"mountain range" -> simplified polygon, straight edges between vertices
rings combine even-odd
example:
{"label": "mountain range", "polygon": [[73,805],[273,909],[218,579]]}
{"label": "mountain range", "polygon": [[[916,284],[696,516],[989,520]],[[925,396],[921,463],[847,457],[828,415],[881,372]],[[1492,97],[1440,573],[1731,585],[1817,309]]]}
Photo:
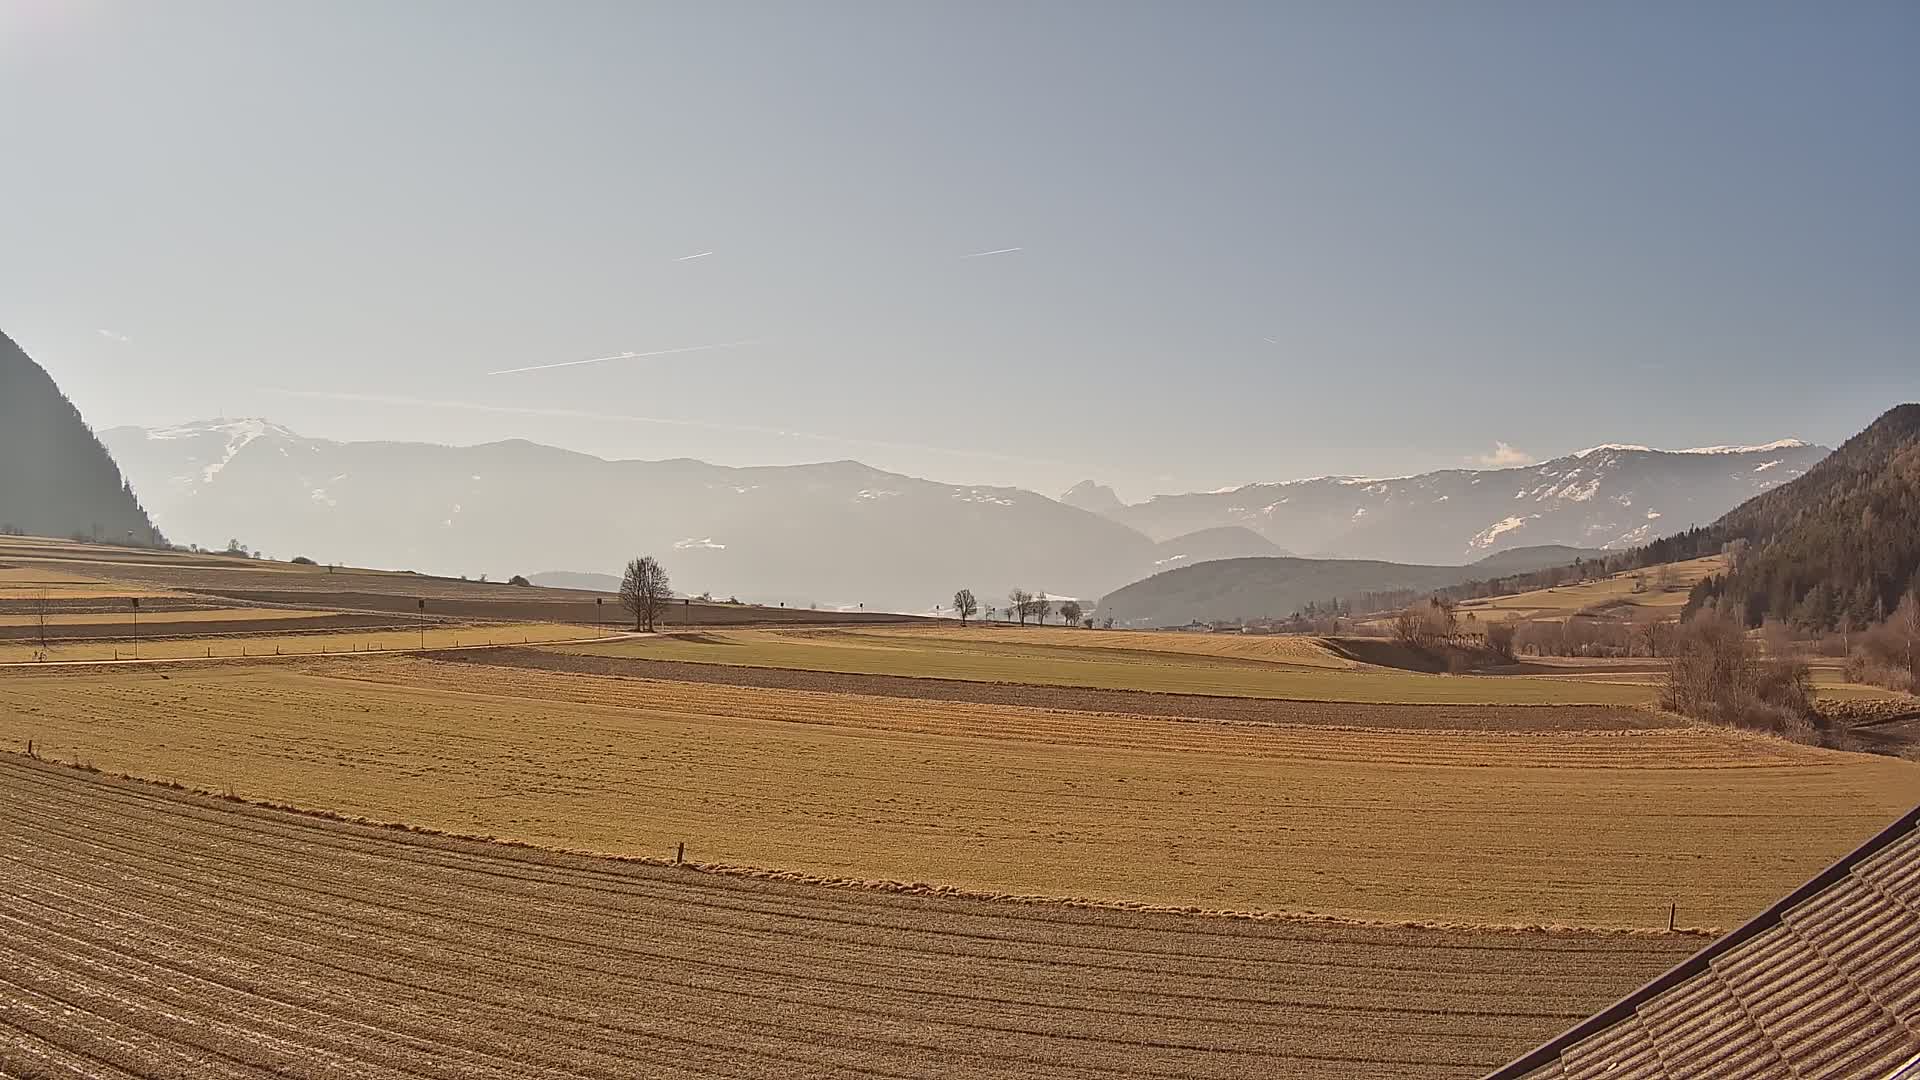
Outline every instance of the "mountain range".
{"label": "mountain range", "polygon": [[1830,452],[1827,448],[1789,439],[1757,446],[1717,446],[1675,451],[1609,443],[1534,465],[1490,470],[1447,470],[1394,478],[1332,477],[1248,485],[1216,492],[1164,495],[1133,505],[1121,504],[1109,489],[1088,481],[1067,492],[1062,501],[1096,512],[1157,540],[1205,529],[1236,526],[1253,531],[1288,553],[1431,564],[1463,564],[1507,548],[1557,544],[1583,548],[1622,549],[1713,519],[1748,498],[1801,475]]}
{"label": "mountain range", "polygon": [[168,534],[216,547],[232,539],[279,556],[470,574],[612,573],[637,553],[661,557],[681,590],[762,601],[926,612],[966,585],[990,604],[1014,585],[1087,601],[1155,573],[1211,561],[1308,552],[1455,567],[1516,547],[1627,547],[1672,526],[1712,519],[1747,496],[1802,473],[1826,451],[1796,441],[1673,452],[1610,445],[1521,469],[1440,472],[1393,479],[1328,478],[1241,487],[1230,492],[1162,496],[1130,507],[1101,484],[1082,484],[1060,500],[1012,487],[948,484],[887,472],[854,461],[739,468],[688,460],[615,461],[518,440],[463,447],[400,442],[342,442],[309,438],[262,419],[219,419],[166,428],[115,428],[100,434]]}
{"label": "mountain range", "polygon": [[0,529],[56,537],[77,537],[149,545],[162,539],[106,450],[84,422],[78,409],[61,393],[53,379],[10,338],[0,332]]}

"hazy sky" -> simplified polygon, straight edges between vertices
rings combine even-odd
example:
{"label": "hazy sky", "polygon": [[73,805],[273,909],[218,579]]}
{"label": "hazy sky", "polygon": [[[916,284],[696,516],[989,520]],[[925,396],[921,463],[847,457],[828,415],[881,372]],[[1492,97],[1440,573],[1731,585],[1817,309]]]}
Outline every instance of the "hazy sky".
{"label": "hazy sky", "polygon": [[[614,456],[775,463],[848,457],[953,482],[1011,482],[1052,492],[1089,476],[1130,496],[1325,473],[1385,474],[1464,464],[1505,445],[1541,457],[1608,440],[1675,446],[1801,437],[1833,443],[1920,386],[1920,4],[1890,3],[891,3],[107,3],[0,0],[0,325],[49,368],[96,426],[261,414],[314,436],[471,442],[518,436]],[[658,355],[490,375],[623,353]]]}

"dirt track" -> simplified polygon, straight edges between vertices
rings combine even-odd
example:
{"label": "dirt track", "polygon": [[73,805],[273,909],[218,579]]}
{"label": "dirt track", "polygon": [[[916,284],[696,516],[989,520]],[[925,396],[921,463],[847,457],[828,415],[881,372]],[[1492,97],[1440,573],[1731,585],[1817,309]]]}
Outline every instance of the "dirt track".
{"label": "dirt track", "polygon": [[403,1077],[1160,1078],[1470,1076],[1526,1048],[1691,952],[1698,939],[1658,936],[1459,932],[1199,918],[834,889],[571,856],[354,825],[228,803],[0,755],[0,1075],[46,1077]]}
{"label": "dirt track", "polygon": [[1672,723],[1651,713],[1610,706],[1397,705],[1296,701],[843,673],[569,654],[537,649],[500,649],[474,652],[442,651],[430,654],[435,660],[561,672],[611,675],[695,683],[1083,711],[1254,722],[1432,730],[1558,731],[1655,729]]}

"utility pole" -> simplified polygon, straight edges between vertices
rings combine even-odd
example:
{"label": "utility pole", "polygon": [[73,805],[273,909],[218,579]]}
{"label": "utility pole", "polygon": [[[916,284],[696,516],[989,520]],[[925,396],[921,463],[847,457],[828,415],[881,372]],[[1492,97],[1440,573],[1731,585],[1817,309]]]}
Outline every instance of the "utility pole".
{"label": "utility pole", "polygon": [[426,602],[425,598],[417,598],[417,604],[419,615],[419,632],[420,648],[424,651],[424,635]]}
{"label": "utility pole", "polygon": [[596,597],[595,601],[596,619],[596,637],[604,636],[602,626],[602,610],[604,602],[604,597]]}
{"label": "utility pole", "polygon": [[140,601],[137,596],[130,599],[132,613],[133,635],[133,657],[138,660],[138,616]]}

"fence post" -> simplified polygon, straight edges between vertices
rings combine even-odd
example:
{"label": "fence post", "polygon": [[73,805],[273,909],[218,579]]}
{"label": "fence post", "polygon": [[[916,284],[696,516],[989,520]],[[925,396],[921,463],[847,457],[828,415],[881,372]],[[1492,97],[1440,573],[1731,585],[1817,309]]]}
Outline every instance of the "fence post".
{"label": "fence post", "polygon": [[1675,930],[1676,917],[1677,913],[1677,903],[1670,903],[1669,923],[1668,928],[1670,932]]}
{"label": "fence post", "polygon": [[675,861],[676,865],[684,864],[684,841],[678,844]]}

